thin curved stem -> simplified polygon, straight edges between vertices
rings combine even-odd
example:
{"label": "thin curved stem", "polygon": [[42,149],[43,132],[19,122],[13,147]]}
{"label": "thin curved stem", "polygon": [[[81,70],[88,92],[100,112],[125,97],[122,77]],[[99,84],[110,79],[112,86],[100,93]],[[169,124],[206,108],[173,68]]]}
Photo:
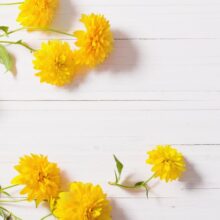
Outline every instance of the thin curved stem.
{"label": "thin curved stem", "polygon": [[155,174],[154,174],[144,182],[146,186],[155,176]]}
{"label": "thin curved stem", "polygon": [[0,205],[0,209],[4,211],[9,214],[9,216],[13,217],[17,220],[22,220],[22,219],[12,213],[12,212],[5,208],[1,206]]}
{"label": "thin curved stem", "polygon": [[129,186],[117,183],[111,182],[108,183],[111,185],[116,186],[127,189],[137,189],[137,186]]}
{"label": "thin curved stem", "polygon": [[73,34],[68,33],[66,32],[51,28],[36,28],[32,27],[26,28],[27,27],[23,27],[10,31],[6,34],[4,34],[0,35],[0,37],[2,37],[7,36],[20,31],[23,30],[39,31],[51,32],[60,34],[68,36],[73,37]]}
{"label": "thin curved stem", "polygon": [[13,200],[0,200],[0,203],[17,203],[25,201],[27,201],[27,198],[23,199]]}
{"label": "thin curved stem", "polygon": [[24,42],[20,40],[21,41],[9,41],[1,40],[0,43],[9,44],[13,44],[22,46],[29,50],[31,52],[35,51],[35,49],[31,47],[27,44]]}
{"label": "thin curved stem", "polygon": [[49,217],[52,216],[52,213],[51,213],[47,215],[40,219],[40,220],[44,220]]}
{"label": "thin curved stem", "polygon": [[18,184],[16,185],[11,185],[0,189],[0,193],[2,191],[4,191],[11,188],[18,186]]}
{"label": "thin curved stem", "polygon": [[145,181],[141,182],[143,184],[135,185],[131,185],[131,186],[120,184],[116,182],[109,182],[110,185],[112,185],[127,189],[133,189],[146,188],[144,189],[148,191],[148,187],[147,184],[156,176],[154,175],[153,175]]}
{"label": "thin curved stem", "polygon": [[57,33],[64,35],[73,37],[73,34],[71,34],[58,30],[50,28],[48,28],[44,31],[47,31]]}
{"label": "thin curved stem", "polygon": [[[23,27],[21,28],[19,28],[8,32],[7,35],[8,35],[18,32],[22,30],[23,30],[27,29]],[[1,36],[6,36],[4,35],[0,35]]]}
{"label": "thin curved stem", "polygon": [[5,6],[14,5],[18,5],[24,3],[22,2],[14,2],[10,3],[0,3],[0,6]]}

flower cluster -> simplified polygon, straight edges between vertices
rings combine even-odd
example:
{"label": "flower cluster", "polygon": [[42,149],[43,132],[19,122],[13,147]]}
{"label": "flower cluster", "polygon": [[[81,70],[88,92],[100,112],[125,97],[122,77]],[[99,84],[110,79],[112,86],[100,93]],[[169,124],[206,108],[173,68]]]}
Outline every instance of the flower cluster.
{"label": "flower cluster", "polygon": [[[17,20],[23,27],[15,30],[9,30],[9,27],[4,26],[0,26],[0,31],[5,32],[0,37],[8,36],[14,33],[25,29],[29,31],[36,31],[53,32],[66,35],[73,38],[76,38],[75,42],[72,46],[67,43],[60,40],[51,41],[42,43],[40,50],[36,50],[21,40],[13,42],[14,41],[0,41],[0,43],[16,44],[24,47],[28,49],[32,52],[34,52],[34,58],[33,62],[34,68],[38,71],[36,74],[40,79],[40,81],[57,86],[63,86],[69,84],[86,69],[93,68],[102,63],[108,58],[113,48],[113,34],[112,34],[109,22],[103,15],[91,13],[90,15],[82,14],[80,21],[84,24],[86,30],[78,30],[71,34],[58,30],[50,28],[53,19],[57,8],[59,4],[59,0],[25,0],[24,2],[13,3],[15,4],[20,4],[19,8],[20,10]],[[9,54],[1,44],[0,46],[4,48],[0,50],[0,59],[4,56],[3,63],[7,70],[12,70],[12,65],[7,64],[13,62]],[[0,5],[11,5],[12,3],[1,3]],[[74,50],[70,48],[74,46]]]}
{"label": "flower cluster", "polygon": [[35,75],[40,76],[41,82],[45,82],[54,85],[59,86],[63,86],[71,83],[73,79],[77,77],[77,73],[83,69],[88,67],[90,68],[94,67],[99,64],[103,63],[105,59],[109,56],[113,46],[113,36],[111,32],[109,23],[104,16],[92,14],[88,15],[83,14],[81,20],[85,25],[87,31],[77,31],[73,34],[78,40],[74,43],[78,48],[72,51],[69,45],[60,41],[50,41],[47,43],[43,43],[41,49],[34,53],[35,59],[33,62],[34,64],[34,68],[40,72]]}
{"label": "flower cluster", "polygon": [[[111,206],[107,196],[99,185],[93,185],[92,183],[74,182],[70,183],[68,191],[61,191],[61,184],[62,176],[60,170],[56,163],[49,162],[46,156],[33,154],[20,158],[20,163],[14,167],[19,174],[10,182],[14,185],[4,188],[2,188],[0,192],[9,196],[9,199],[5,201],[0,201],[1,202],[35,201],[37,207],[42,202],[48,202],[51,212],[48,216],[52,215],[60,220],[77,220],[81,219],[88,220],[111,220]],[[4,190],[20,185],[24,187],[19,194],[27,194],[27,198],[20,200],[10,200],[13,198]],[[8,216],[15,217],[12,219],[20,219],[7,210],[8,213],[0,207],[0,211],[4,211],[6,217]]]}
{"label": "flower cluster", "polygon": [[[0,193],[8,196],[8,200],[0,200],[0,203],[11,202],[34,201],[36,206],[45,201],[50,209],[50,214],[41,219],[44,219],[52,215],[59,220],[107,220],[111,220],[111,206],[107,196],[99,185],[94,185],[91,183],[85,183],[77,181],[69,183],[69,188],[66,190],[61,190],[64,188],[61,186],[62,178],[61,171],[57,164],[49,161],[47,156],[31,154],[21,157],[19,163],[14,167],[18,174],[17,176],[13,178],[11,182],[13,185],[6,187],[0,189]],[[166,146],[158,146],[153,150],[148,152],[148,157],[146,162],[152,166],[153,175],[146,180],[137,182],[132,185],[126,185],[121,182],[121,176],[124,165],[114,156],[117,168],[115,175],[115,182],[108,182],[112,185],[127,189],[136,189],[145,188],[148,197],[149,188],[148,183],[154,178],[160,177],[159,178],[167,182],[179,179],[186,168],[185,162],[182,154],[172,147],[168,145]],[[20,192],[21,195],[27,195],[27,197],[19,200],[13,198],[6,190],[17,186],[21,186],[23,187]],[[5,218],[12,217],[13,220],[22,220],[8,210],[1,206],[0,207],[0,217],[2,212]]]}
{"label": "flower cluster", "polygon": [[148,152],[148,157],[146,161],[146,163],[152,165],[152,169],[150,170],[154,173],[151,177],[146,180],[137,182],[132,185],[125,185],[120,183],[121,176],[123,168],[123,164],[120,162],[116,156],[114,156],[117,168],[117,172],[115,172],[115,178],[116,176],[115,182],[109,182],[110,185],[113,185],[127,189],[135,189],[144,188],[146,191],[148,197],[148,194],[149,188],[148,183],[154,178],[160,177],[160,180],[163,180],[167,182],[173,181],[179,179],[182,175],[182,173],[186,170],[186,166],[185,161],[183,155],[174,148],[169,145],[164,146],[160,145],[153,150]]}

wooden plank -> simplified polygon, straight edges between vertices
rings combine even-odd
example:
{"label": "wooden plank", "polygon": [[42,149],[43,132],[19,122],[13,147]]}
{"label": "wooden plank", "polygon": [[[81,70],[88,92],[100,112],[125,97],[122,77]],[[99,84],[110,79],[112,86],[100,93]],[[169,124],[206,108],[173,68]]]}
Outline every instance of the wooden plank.
{"label": "wooden plank", "polygon": [[[102,13],[111,21],[112,27],[116,32],[115,37],[118,38],[194,38],[220,38],[220,32],[218,28],[215,28],[219,25],[220,19],[219,14],[220,10],[220,6],[219,2],[206,0],[202,1],[195,0],[193,1],[180,1],[178,2],[169,0],[163,1],[146,1],[142,0],[136,1],[128,1],[123,0],[117,1],[106,1],[96,0],[79,2],[66,0],[62,2],[54,22],[53,27],[66,30],[73,31],[81,26],[78,21],[82,13]],[[18,12],[17,6],[0,8],[0,18],[3,24],[15,29],[19,25],[15,22]],[[40,35],[33,35],[32,38],[39,39]],[[10,15],[10,19],[5,19],[9,17]]]}
{"label": "wooden plank", "polygon": [[[148,199],[144,198],[110,198],[111,203],[113,208],[112,213],[112,218],[115,219],[125,220],[142,219],[147,219],[149,218],[157,220],[164,219],[178,219],[183,220],[187,218],[189,219],[193,218],[198,219],[205,220],[210,217],[210,212],[213,220],[218,220],[220,216],[218,211],[219,197],[219,190],[210,190],[212,191],[207,191],[201,194],[194,192],[190,192],[192,195],[184,198],[152,198]],[[30,218],[34,220],[38,220],[42,217],[49,213],[46,208],[41,206],[38,209],[34,208],[34,204],[26,204],[24,205],[18,205],[15,207],[8,206],[18,215],[26,219]],[[50,220],[55,219],[51,217]]]}
{"label": "wooden plank", "polygon": [[[97,100],[218,100],[220,88],[219,81],[220,61],[219,63],[220,51],[220,40],[174,40],[161,41],[117,40],[115,46],[115,50],[110,58],[103,65],[92,71],[83,79],[72,85],[65,88],[58,88],[45,84],[40,84],[39,79],[33,75],[36,71],[32,69],[32,55],[24,49],[14,46],[9,47],[10,52],[16,57],[16,68],[17,72],[16,77],[8,73],[3,75],[4,68],[1,65],[0,84],[0,99],[3,100]],[[40,40],[27,41],[37,49],[41,42]],[[73,45],[73,41],[68,42]]]}
{"label": "wooden plank", "polygon": [[[143,190],[134,192],[114,187],[109,185],[107,181],[114,181],[114,173],[115,165],[111,154],[115,153],[121,160],[124,163],[125,167],[122,177],[126,184],[131,184],[138,181],[146,179],[151,176],[150,166],[145,164],[146,157],[146,152],[154,147],[146,144],[140,147],[138,144],[136,149],[127,141],[127,152],[123,146],[112,143],[111,149],[97,137],[96,146],[91,150],[93,144],[95,144],[95,140],[91,141],[86,146],[82,147],[82,143],[76,142],[70,145],[63,142],[62,147],[58,147],[55,143],[44,145],[38,145],[38,149],[34,144],[21,147],[13,148],[13,152],[9,153],[9,149],[11,149],[13,145],[4,145],[7,149],[2,150],[2,159],[0,164],[1,170],[8,170],[0,175],[1,179],[1,185],[6,186],[16,174],[12,167],[17,163],[19,157],[30,152],[34,153],[49,154],[50,161],[57,162],[62,171],[62,175],[65,181],[64,186],[73,181],[93,182],[95,184],[100,184],[111,198],[147,198]],[[157,179],[152,180],[149,185],[151,188],[149,195],[150,198],[171,198],[180,199],[191,198],[202,195],[215,190],[220,193],[219,173],[215,171],[220,168],[219,155],[220,157],[220,145],[214,146],[207,145],[195,146],[191,145],[185,146],[175,145],[184,155],[187,161],[187,171],[180,180],[169,183],[162,182]],[[98,139],[103,147],[98,147]],[[18,190],[11,191],[17,195]]]}
{"label": "wooden plank", "polygon": [[150,167],[145,165],[146,153],[158,144],[171,144],[178,148],[185,156],[187,160],[188,171],[180,182],[176,182],[169,184],[153,181],[151,186],[153,187],[150,197],[154,198],[163,197],[188,199],[196,195],[200,196],[210,190],[220,190],[219,175],[216,171],[220,168],[219,158],[220,154],[220,141],[218,133],[218,128],[220,117],[220,110],[215,107],[211,109],[201,109],[206,103],[194,104],[194,105],[183,103],[177,108],[177,103],[169,102],[147,103],[121,102],[114,103],[103,102],[32,102],[1,102],[2,106],[0,112],[1,119],[0,130],[0,142],[2,158],[0,164],[1,170],[7,170],[7,173],[0,173],[1,184],[6,185],[15,174],[12,167],[16,164],[20,156],[31,153],[39,153],[49,155],[50,160],[58,162],[69,181],[74,180],[90,181],[96,183],[100,183],[108,193],[110,197],[137,198],[145,198],[144,192],[132,194],[126,191],[108,186],[107,182],[113,179],[114,162],[111,154],[115,154],[125,163],[125,171],[123,178],[130,176],[130,181],[140,180],[151,174]]}
{"label": "wooden plank", "polygon": [[[52,143],[55,136],[57,145],[62,145],[64,138],[70,144],[74,141],[83,139],[90,140],[94,138],[99,138],[108,142],[108,138],[113,143],[119,139],[133,141],[133,145],[137,140],[152,144],[162,143],[183,144],[192,144],[205,143],[220,144],[220,139],[218,133],[218,128],[220,117],[220,113],[219,109],[213,109],[213,111],[208,111],[182,110],[175,111],[171,109],[166,110],[152,111],[149,103],[147,107],[143,105],[139,109],[127,111],[125,108],[120,109],[120,103],[112,103],[116,110],[103,110],[99,109],[97,103],[92,104],[94,110],[90,110],[89,106],[80,108],[82,103],[72,102],[71,107],[67,105],[64,109],[44,109],[44,102],[41,106],[42,110],[28,110],[24,109],[19,111],[15,109],[11,110],[1,110],[0,138],[4,144],[8,143],[27,146],[32,143],[33,138],[36,139],[36,145],[45,145],[45,141]],[[15,132],[16,137],[12,139],[9,137]],[[73,106],[77,106],[75,110]],[[135,103],[130,104],[135,106]]]}

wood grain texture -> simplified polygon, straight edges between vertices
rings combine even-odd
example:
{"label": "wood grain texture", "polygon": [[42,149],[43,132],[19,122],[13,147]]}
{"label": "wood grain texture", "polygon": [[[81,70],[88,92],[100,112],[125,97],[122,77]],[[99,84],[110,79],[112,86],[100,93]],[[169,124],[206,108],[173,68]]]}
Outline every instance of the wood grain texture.
{"label": "wood grain texture", "polygon": [[[71,32],[83,26],[78,22],[81,13],[103,13],[110,20],[115,39],[115,50],[106,63],[91,72],[74,84],[65,88],[56,88],[49,85],[39,83],[32,66],[32,56],[25,49],[14,46],[7,47],[16,61],[15,75],[5,74],[2,65],[0,69],[0,146],[1,151],[0,170],[1,185],[6,185],[15,174],[13,168],[20,156],[30,153],[48,154],[50,160],[58,163],[63,171],[65,182],[79,180],[101,184],[109,196],[113,207],[113,220],[125,220],[168,219],[172,220],[181,219],[219,220],[220,186],[220,135],[220,28],[220,4],[219,0],[113,0],[109,1],[97,0],[62,0],[53,27]],[[151,174],[150,167],[145,164],[146,152],[158,144],[172,144],[184,154],[187,160],[187,171],[180,181],[167,184],[156,180],[152,180],[149,200],[145,197],[144,192],[130,192],[109,186],[107,182],[113,179],[114,162],[111,154],[116,154],[125,164],[124,179],[128,182],[139,180]],[[22,31],[13,35],[9,39],[16,40],[23,39],[37,49],[44,40],[60,38],[67,41],[73,46],[75,39],[55,34]],[[48,213],[46,207],[37,210],[30,204],[24,204],[12,208],[17,214],[25,219],[38,219]],[[12,29],[20,26],[15,21],[18,11],[16,6],[0,8],[1,25],[9,25]]]}
{"label": "wood grain texture", "polygon": [[[115,44],[115,49],[112,55],[106,63],[92,71],[72,85],[65,88],[57,88],[40,83],[38,78],[34,76],[35,71],[32,67],[33,56],[23,48],[12,46],[9,49],[12,54],[16,54],[16,75],[5,74],[1,74],[0,89],[0,99],[3,100],[208,100],[213,99],[218,100],[220,93],[219,81],[220,77],[220,63],[219,59],[220,55],[220,40],[121,40],[117,40]],[[38,48],[40,44],[41,40],[29,40],[28,42]],[[25,72],[20,70],[25,66]],[[69,44],[73,44],[72,40]]]}

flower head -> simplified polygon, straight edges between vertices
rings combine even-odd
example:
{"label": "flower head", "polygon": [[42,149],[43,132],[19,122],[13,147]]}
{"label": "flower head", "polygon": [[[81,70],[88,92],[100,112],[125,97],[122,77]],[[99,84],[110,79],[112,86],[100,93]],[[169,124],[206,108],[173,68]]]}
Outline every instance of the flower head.
{"label": "flower head", "polygon": [[54,215],[60,220],[111,220],[110,212],[111,214],[111,208],[109,202],[106,198],[106,194],[104,194],[100,186],[95,186],[89,183],[74,182],[70,186],[70,190],[67,192],[61,192],[57,201],[55,210],[54,211]]}
{"label": "flower head", "polygon": [[51,23],[54,16],[55,11],[58,5],[58,0],[25,0],[20,6],[20,12],[18,16],[17,21],[23,26],[29,28],[44,28],[48,27]]}
{"label": "flower head", "polygon": [[159,177],[161,180],[165,180],[166,182],[178,179],[185,170],[185,162],[182,154],[175,149],[168,145],[166,146],[157,146],[157,148],[149,152],[148,153],[149,156],[146,162],[147,163],[153,165],[152,170],[155,174],[155,177]]}
{"label": "flower head", "polygon": [[58,86],[62,86],[70,83],[75,75],[76,70],[76,66],[74,62],[74,54],[71,49],[68,43],[62,42],[58,40],[53,40],[55,41],[50,41],[47,43],[42,43],[42,45],[41,49],[35,52],[34,55],[36,59],[33,61],[34,67],[35,69],[40,71],[35,75],[40,77],[41,82],[45,82],[54,85]]}
{"label": "flower head", "polygon": [[60,171],[56,164],[49,162],[46,156],[40,155],[35,155],[33,154],[29,156],[25,156],[21,158],[19,164],[14,168],[18,171],[19,175],[12,180],[12,184],[24,185],[23,190],[19,193],[28,195],[28,200],[30,201],[35,200],[37,204],[43,201],[51,201],[49,200],[57,197],[60,190]]}
{"label": "flower head", "polygon": [[77,31],[73,34],[77,39],[76,43],[75,43],[79,48],[79,50],[77,50],[77,63],[91,67],[93,67],[102,63],[108,56],[112,50],[113,46],[113,35],[110,29],[110,26],[109,21],[107,21],[103,15],[99,15],[93,14],[87,15],[83,14],[80,21],[85,24],[86,31]]}

